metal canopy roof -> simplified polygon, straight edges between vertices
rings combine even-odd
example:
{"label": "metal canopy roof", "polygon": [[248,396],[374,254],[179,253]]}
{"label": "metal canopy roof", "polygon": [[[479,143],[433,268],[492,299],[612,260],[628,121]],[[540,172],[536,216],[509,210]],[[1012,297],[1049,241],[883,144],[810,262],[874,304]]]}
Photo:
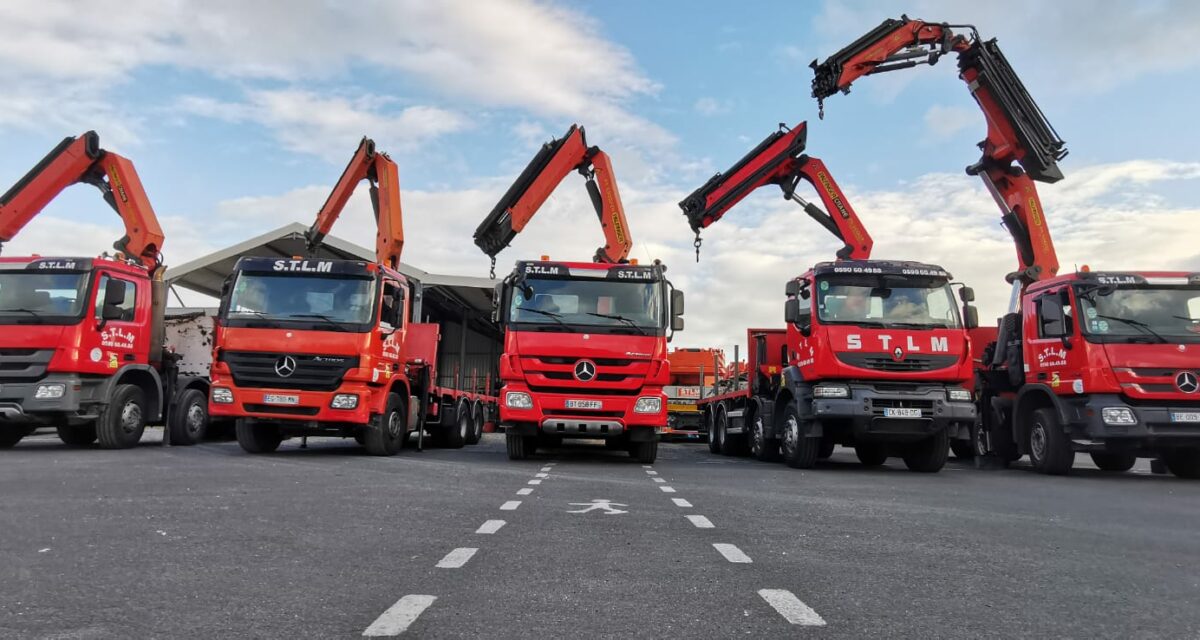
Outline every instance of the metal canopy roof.
{"label": "metal canopy roof", "polygon": [[[308,227],[299,223],[291,223],[277,229],[175,267],[168,267],[165,273],[167,283],[219,299],[223,281],[232,273],[237,260],[244,256],[290,258],[307,254],[304,235]],[[422,282],[427,293],[433,291],[483,314],[490,314],[494,287],[497,281],[490,278],[433,274],[401,262],[399,271],[407,277]],[[331,235],[323,240],[319,256],[340,259],[374,261],[374,251]]]}

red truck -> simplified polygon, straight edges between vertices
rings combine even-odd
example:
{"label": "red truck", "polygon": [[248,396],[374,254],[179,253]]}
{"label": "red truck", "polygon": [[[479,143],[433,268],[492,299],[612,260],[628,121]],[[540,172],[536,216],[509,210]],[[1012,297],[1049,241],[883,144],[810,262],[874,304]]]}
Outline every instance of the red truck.
{"label": "red truck", "polygon": [[192,444],[203,438],[207,425],[206,403],[207,379],[180,375],[175,355],[164,348],[166,292],[161,261],[163,233],[132,162],[100,147],[98,134],[90,131],[78,137],[68,137],[0,198],[0,243],[9,241],[65,189],[80,182],[95,186],[124,222],[126,235],[114,245],[116,255],[92,258],[31,256],[0,258],[0,373],[0,448],[12,447],[39,426],[53,426],[64,443],[81,447],[96,442],[105,449],[127,448],[138,444],[146,424],[165,419],[172,444]]}
{"label": "red truck", "polygon": [[412,321],[420,316],[421,285],[398,272],[404,240],[396,164],[365,137],[307,235],[310,254],[314,256],[357,185],[367,179],[378,224],[375,262],[305,258],[240,258],[222,294],[213,357],[211,415],[236,419],[237,441],[247,453],[269,453],[288,437],[331,436],[356,438],[371,455],[395,455],[416,432],[419,447],[427,430],[445,446],[458,447],[480,440],[484,423],[495,413],[495,397],[486,393],[438,386],[439,324]]}
{"label": "red truck", "polygon": [[1200,274],[1189,272],[1110,271],[1092,272],[1085,268],[1062,276],[1035,182],[1054,183],[1063,177],[1057,163],[1067,154],[1064,144],[1029,94],[993,39],[984,41],[972,25],[969,37],[952,32],[958,26],[903,18],[887,21],[820,64],[814,61],[813,96],[819,100],[848,89],[858,77],[937,61],[942,55],[957,54],[959,73],[986,117],[988,128],[980,160],[966,171],[981,178],[998,205],[1017,250],[1019,269],[1005,278],[1014,286],[1010,312],[1001,318],[975,374],[980,419],[974,437],[976,452],[1004,465],[1028,454],[1033,467],[1042,473],[1060,475],[1070,472],[1077,452],[1086,452],[1101,470],[1121,472],[1130,469],[1139,457],[1158,458],[1175,476],[1200,478],[1200,294]]}
{"label": "red truck", "polygon": [[702,348],[676,348],[669,353],[670,379],[665,391],[668,405],[668,425],[663,434],[664,438],[698,439],[707,435],[697,403],[708,390],[712,389],[725,370],[724,352],[720,349]]}
{"label": "red truck", "polygon": [[570,171],[578,171],[587,178],[587,186],[607,241],[597,251],[593,262],[518,261],[515,269],[496,286],[495,319],[506,329],[500,365],[500,422],[505,429],[508,457],[523,460],[539,447],[555,447],[565,438],[602,439],[610,448],[624,448],[640,462],[654,463],[660,434],[667,424],[665,388],[670,379],[667,345],[671,332],[683,329],[683,295],[664,277],[665,267],[657,263],[648,266],[625,262],[632,243],[609,158],[601,149],[587,146],[584,129],[573,125],[564,137],[546,143],[474,233],[476,244],[492,258],[510,243]]}
{"label": "red truck", "polygon": [[[853,446],[861,463],[874,467],[898,455],[912,471],[935,472],[943,468],[951,440],[968,441],[976,413],[970,391],[963,386],[972,376],[968,331],[978,323],[971,290],[965,286],[959,292],[964,304],[961,316],[951,285],[951,275],[937,265],[869,259],[873,242],[823,162],[805,154],[806,124],[774,132],[729,170],[714,177],[679,204],[695,233],[698,258],[701,232],[757,188],[773,184],[843,243],[837,261],[820,263],[786,284],[785,329],[752,329],[748,331],[748,379],[725,386],[731,390],[698,401],[709,431],[709,450],[729,455],[747,451],[760,460],[784,459],[790,467],[811,468],[818,459],[830,457],[836,445]],[[795,191],[802,179],[814,186],[827,210],[804,200]]]}

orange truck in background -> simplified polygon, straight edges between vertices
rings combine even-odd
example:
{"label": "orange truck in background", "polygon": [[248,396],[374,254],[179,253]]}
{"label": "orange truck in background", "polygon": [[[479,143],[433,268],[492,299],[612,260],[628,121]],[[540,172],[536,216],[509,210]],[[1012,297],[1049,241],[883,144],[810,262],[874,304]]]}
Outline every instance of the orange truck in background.
{"label": "orange truck in background", "polygon": [[663,433],[664,438],[697,439],[706,436],[696,402],[705,394],[705,389],[711,390],[726,368],[724,353],[721,349],[701,348],[676,348],[669,353],[670,371],[669,385],[664,388],[667,397],[668,423]]}

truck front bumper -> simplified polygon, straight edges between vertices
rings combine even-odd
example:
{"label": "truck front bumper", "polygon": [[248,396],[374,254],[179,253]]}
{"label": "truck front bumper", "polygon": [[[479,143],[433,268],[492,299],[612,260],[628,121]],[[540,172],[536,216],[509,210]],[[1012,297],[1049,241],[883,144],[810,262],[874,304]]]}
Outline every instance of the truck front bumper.
{"label": "truck front bumper", "polygon": [[855,440],[901,442],[923,439],[942,430],[948,430],[952,439],[968,439],[970,426],[975,421],[976,407],[972,401],[948,401],[946,385],[922,385],[903,390],[879,389],[869,384],[849,384],[850,396],[845,398],[814,398],[813,403],[813,419],[822,423],[848,425],[853,432]]}
{"label": "truck front bumper", "polygon": [[[39,380],[31,382],[7,382],[0,385],[0,420],[7,422],[23,422],[36,423],[45,422],[47,418],[59,416],[74,417],[94,417],[94,412],[80,410],[89,408],[96,385],[84,380],[77,374],[57,374],[51,373]],[[37,397],[39,388],[46,390],[62,391],[58,397]]]}
{"label": "truck front bumper", "polygon": [[[364,425],[369,423],[375,400],[372,388],[364,384],[347,383],[332,391],[312,391],[289,389],[240,388],[232,384],[232,380],[218,379],[213,382],[209,400],[209,415],[215,418],[250,418],[261,421],[292,423],[296,426],[307,425],[314,428],[324,425]],[[331,406],[335,396],[352,395],[357,397],[357,404],[351,409],[336,409]],[[231,393],[230,402],[218,402],[219,389],[227,389]]]}
{"label": "truck front bumper", "polygon": [[[1160,445],[1170,446],[1183,445],[1194,445],[1200,443],[1200,419],[1200,406],[1173,406],[1168,403],[1148,405],[1140,402],[1135,404],[1117,394],[1097,394],[1081,397],[1063,398],[1068,420],[1067,425],[1068,435],[1077,442],[1116,440],[1142,440],[1147,446]],[[1134,418],[1134,423],[1130,424],[1105,421],[1105,410],[1128,410]]]}
{"label": "truck front bumper", "polygon": [[[656,436],[667,424],[666,399],[660,389],[645,388],[637,395],[608,395],[595,391],[568,394],[535,392],[523,384],[509,383],[500,392],[500,421],[507,428],[524,432],[529,429],[549,435],[578,438],[610,438],[627,436],[634,439],[642,437],[638,433],[646,431]],[[659,397],[660,411],[653,413],[639,413],[634,411],[638,398]],[[528,408],[510,407],[507,398],[509,393],[524,393],[529,395],[532,406]],[[588,409],[567,408],[568,401],[599,401],[599,407]]]}

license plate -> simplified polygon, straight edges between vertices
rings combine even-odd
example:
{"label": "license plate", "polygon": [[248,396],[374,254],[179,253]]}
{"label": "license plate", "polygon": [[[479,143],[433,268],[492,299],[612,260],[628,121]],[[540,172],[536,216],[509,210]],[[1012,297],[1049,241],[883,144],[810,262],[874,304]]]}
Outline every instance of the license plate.
{"label": "license plate", "polygon": [[884,417],[899,418],[920,418],[922,414],[920,408],[884,408]]}
{"label": "license plate", "polygon": [[1171,422],[1182,422],[1187,423],[1200,422],[1200,412],[1171,412]]}
{"label": "license plate", "polygon": [[575,409],[586,409],[597,410],[602,408],[602,401],[596,400],[568,399],[565,403],[566,408]]}
{"label": "license plate", "polygon": [[299,405],[299,397],[296,395],[288,395],[266,394],[263,397],[263,403],[273,405]]}

